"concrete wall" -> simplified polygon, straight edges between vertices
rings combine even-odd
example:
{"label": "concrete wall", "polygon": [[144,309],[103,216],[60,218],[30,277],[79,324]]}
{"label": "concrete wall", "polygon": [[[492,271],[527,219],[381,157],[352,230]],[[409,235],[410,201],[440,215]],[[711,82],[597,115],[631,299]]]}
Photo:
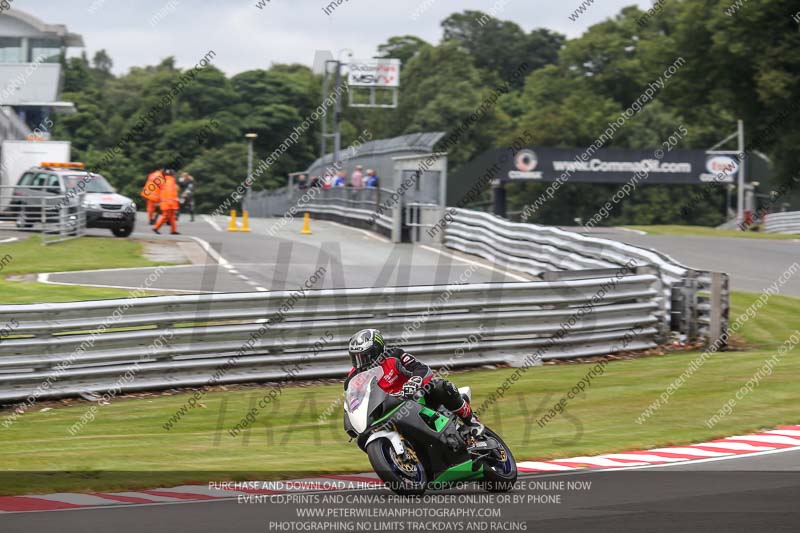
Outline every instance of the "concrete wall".
{"label": "concrete wall", "polygon": [[0,105],[24,105],[28,103],[54,102],[58,100],[61,71],[61,65],[52,63],[1,63],[0,68]]}

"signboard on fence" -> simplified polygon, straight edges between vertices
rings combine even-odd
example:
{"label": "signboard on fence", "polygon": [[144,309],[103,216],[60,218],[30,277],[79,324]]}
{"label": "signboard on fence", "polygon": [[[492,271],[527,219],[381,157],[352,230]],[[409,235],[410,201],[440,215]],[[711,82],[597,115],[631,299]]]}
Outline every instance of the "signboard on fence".
{"label": "signboard on fence", "polygon": [[637,173],[649,183],[668,184],[701,184],[708,183],[733,184],[739,168],[735,158],[707,155],[705,151],[674,149],[670,151],[656,150],[603,149],[589,152],[585,149],[574,149],[533,147],[529,148],[503,148],[489,151],[467,165],[472,173],[485,170],[496,164],[496,177],[504,181],[515,181],[519,180],[549,182],[560,180],[578,183],[625,183]]}
{"label": "signboard on fence", "polygon": [[370,59],[362,60],[354,59],[347,65],[348,69],[348,84],[352,87],[398,88],[400,85],[400,69],[401,63],[399,59]]}

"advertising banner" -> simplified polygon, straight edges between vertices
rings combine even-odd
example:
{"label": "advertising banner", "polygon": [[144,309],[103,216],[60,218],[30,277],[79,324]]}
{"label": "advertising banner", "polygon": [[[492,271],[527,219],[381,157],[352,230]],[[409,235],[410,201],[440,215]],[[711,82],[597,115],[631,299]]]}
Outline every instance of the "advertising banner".
{"label": "advertising banner", "polygon": [[508,149],[497,149],[492,156],[499,166],[498,178],[505,180],[524,180],[552,182],[560,178],[579,183],[624,183],[637,173],[642,177],[646,176],[648,183],[661,184],[699,184],[713,182],[723,184],[734,183],[739,168],[735,157],[725,156],[709,156],[702,150],[648,150],[602,149],[593,151],[577,149],[543,148],[536,147],[518,150]]}
{"label": "advertising banner", "polygon": [[348,69],[348,84],[352,87],[363,87],[396,88],[400,86],[400,71],[401,61],[398,59],[372,59],[362,60],[354,59],[347,65]]}

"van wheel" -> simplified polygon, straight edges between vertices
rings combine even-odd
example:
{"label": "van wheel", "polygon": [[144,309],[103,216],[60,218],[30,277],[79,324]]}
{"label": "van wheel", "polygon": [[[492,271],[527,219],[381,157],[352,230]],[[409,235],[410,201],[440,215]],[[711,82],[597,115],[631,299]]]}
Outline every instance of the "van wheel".
{"label": "van wheel", "polygon": [[134,227],[132,226],[124,226],[122,227],[118,227],[111,230],[114,236],[121,238],[129,237],[133,231]]}

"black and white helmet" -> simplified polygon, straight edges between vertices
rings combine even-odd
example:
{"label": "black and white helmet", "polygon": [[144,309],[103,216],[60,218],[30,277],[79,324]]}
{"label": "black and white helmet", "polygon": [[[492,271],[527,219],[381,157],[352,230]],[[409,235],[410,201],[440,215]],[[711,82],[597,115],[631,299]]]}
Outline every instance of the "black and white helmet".
{"label": "black and white helmet", "polygon": [[369,366],[379,358],[384,353],[385,343],[380,331],[376,329],[364,329],[352,336],[349,343],[349,353],[352,365],[358,369],[363,369]]}

